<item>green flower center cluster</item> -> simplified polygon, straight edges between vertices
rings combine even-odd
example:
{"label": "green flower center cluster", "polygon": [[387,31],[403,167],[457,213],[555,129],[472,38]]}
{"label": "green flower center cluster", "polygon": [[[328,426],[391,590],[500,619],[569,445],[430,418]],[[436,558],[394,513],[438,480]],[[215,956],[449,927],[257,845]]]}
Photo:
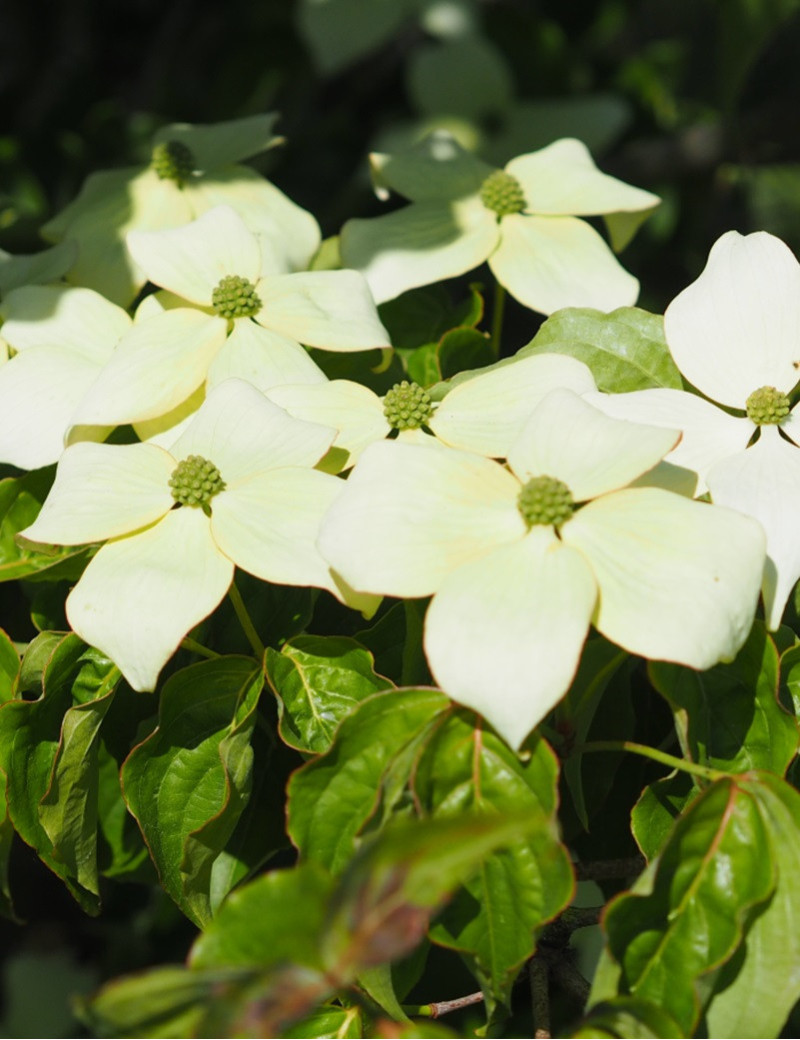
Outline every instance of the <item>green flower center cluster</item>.
{"label": "green flower center cluster", "polygon": [[503,170],[497,170],[488,176],[483,183],[480,190],[480,199],[484,206],[501,217],[523,211],[526,206],[526,202],[522,187],[517,179]]}
{"label": "green flower center cluster", "polygon": [[224,277],[212,291],[212,304],[216,313],[222,317],[228,319],[251,317],[261,309],[262,303],[256,292],[254,286],[248,279],[235,275]]}
{"label": "green flower center cluster", "polygon": [[391,427],[398,430],[415,429],[422,427],[432,415],[433,408],[430,396],[424,389],[414,382],[404,380],[391,388],[384,397],[384,414]]}
{"label": "green flower center cluster", "polygon": [[746,402],[746,410],[748,418],[757,425],[778,424],[788,415],[790,408],[790,402],[787,395],[773,386],[764,386],[750,394]]}
{"label": "green flower center cluster", "polygon": [[571,517],[574,511],[574,502],[570,489],[561,481],[556,478],[544,475],[532,478],[523,486],[518,496],[517,503],[520,513],[528,526],[541,525],[559,526]]}
{"label": "green flower center cluster", "polygon": [[214,496],[225,489],[225,484],[218,469],[212,462],[198,455],[192,455],[178,463],[169,480],[172,496],[181,505],[200,507],[206,506]]}
{"label": "green flower center cluster", "polygon": [[151,159],[151,167],[160,179],[166,179],[174,181],[180,185],[187,181],[197,166],[194,154],[187,146],[177,141],[171,140],[157,144],[154,148]]}

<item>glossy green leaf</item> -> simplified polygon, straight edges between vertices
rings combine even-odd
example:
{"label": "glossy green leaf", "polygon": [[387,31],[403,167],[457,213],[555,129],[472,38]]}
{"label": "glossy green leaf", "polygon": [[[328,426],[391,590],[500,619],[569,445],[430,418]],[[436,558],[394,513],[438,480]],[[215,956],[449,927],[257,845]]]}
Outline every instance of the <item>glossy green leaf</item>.
{"label": "glossy green leaf", "polygon": [[431,689],[402,689],[376,694],[363,703],[342,722],[333,745],[327,753],[298,770],[291,779],[288,790],[289,835],[304,857],[319,862],[336,874],[343,868],[354,852],[357,835],[378,809],[386,786],[392,778],[392,768],[399,761],[403,762],[398,781],[400,789],[405,787],[410,766],[405,757],[450,708],[450,701],[439,691]]}
{"label": "glossy green leaf", "polygon": [[708,787],[680,818],[656,862],[638,879],[631,892],[618,897],[608,907],[604,921],[610,952],[621,970],[619,990],[655,1003],[675,1018],[685,1035],[693,1032],[702,1010],[699,987],[704,976],[716,970],[736,952],[751,913],[768,899],[775,889],[778,874],[770,856],[763,854],[769,838],[756,796],[745,786],[727,778]]}
{"label": "glossy green leaf", "polygon": [[781,691],[784,703],[792,706],[795,716],[800,716],[800,645],[789,647],[780,657]]}
{"label": "glossy green leaf", "polygon": [[37,574],[55,577],[78,577],[88,553],[84,547],[53,547],[51,551],[44,553],[34,548],[32,543],[19,543],[16,537],[19,532],[30,525],[36,518],[53,481],[54,466],[34,471],[18,478],[7,478],[0,481],[0,581],[7,581]]}
{"label": "glossy green leaf", "polygon": [[684,388],[681,376],[670,354],[664,338],[663,319],[638,308],[620,308],[607,314],[588,308],[567,308],[556,313],[545,321],[533,341],[518,353],[519,357],[542,353],[559,353],[574,357],[583,362],[591,369],[600,391],[620,393],[653,387]]}
{"label": "glossy green leaf", "polygon": [[356,1005],[348,1007],[325,1005],[282,1031],[281,1035],[284,1040],[313,1040],[313,1038],[340,1038],[347,1040],[364,1036],[364,1021],[362,1009]]}
{"label": "glossy green leaf", "polygon": [[729,772],[740,773],[752,769],[765,769],[782,776],[795,756],[800,738],[797,720],[782,707],[778,700],[779,666],[777,648],[761,622],[756,622],[747,640],[734,661],[700,672],[679,665],[657,662],[649,664],[649,675],[654,686],[667,700],[673,710],[684,753],[693,761]]}
{"label": "glossy green leaf", "polygon": [[633,997],[619,996],[595,1005],[579,1027],[568,1035],[576,1040],[590,1040],[606,1038],[619,1038],[623,1040],[649,1040],[657,1038],[678,1038],[684,1036],[678,1025],[664,1009],[646,1000]]}
{"label": "glossy green leaf", "polygon": [[759,908],[746,933],[743,957],[730,960],[720,972],[706,1016],[710,1036],[780,1036],[787,1017],[800,996],[800,794],[786,783],[767,773],[742,781],[742,789],[754,798],[764,824],[766,842],[759,852],[762,857],[771,861],[777,870],[777,882],[773,896],[764,907]]}
{"label": "glossy green leaf", "polygon": [[658,854],[669,836],[675,823],[690,801],[699,793],[699,789],[691,776],[684,772],[676,771],[673,775],[658,780],[650,784],[645,788],[631,813],[631,827],[632,833],[644,856],[649,862]]}
{"label": "glossy green leaf", "polygon": [[87,912],[96,913],[99,908],[97,869],[98,732],[120,677],[114,665],[98,651],[88,648],[75,635],[61,636],[48,632],[32,642],[22,662],[19,686],[27,692],[39,692],[38,700],[10,700],[0,708],[0,766],[7,778],[6,792],[10,817],[22,839],[34,847],[44,862],[62,879]]}
{"label": "glossy green leaf", "polygon": [[263,678],[252,658],[222,657],[190,666],[171,676],[162,690],[158,729],[131,752],[123,767],[122,778],[126,800],[143,833],[164,887],[187,915],[202,926],[210,921],[219,893],[212,878],[216,862],[232,834],[249,796],[253,758],[250,739]]}
{"label": "glossy green leaf", "polygon": [[523,759],[516,755],[496,735],[480,726],[473,712],[459,711],[441,724],[422,748],[412,779],[414,794],[423,812],[441,821],[459,812],[524,813],[530,822],[529,836],[486,858],[473,878],[455,897],[431,930],[433,941],[458,950],[467,960],[485,992],[489,1006],[509,1002],[510,989],[523,962],[533,954],[538,931],[568,903],[573,891],[573,877],[566,849],[559,843],[555,820],[558,774],[556,758],[544,740],[534,738],[526,747]]}
{"label": "glossy green leaf", "polygon": [[333,886],[331,876],[316,864],[305,863],[291,870],[273,871],[240,888],[229,896],[208,928],[194,943],[190,957],[191,967],[199,969],[220,967],[266,969],[282,962],[292,962],[311,967],[321,967],[320,939]]}
{"label": "glossy green leaf", "polygon": [[442,379],[442,374],[439,361],[439,343],[430,343],[401,354],[410,380],[425,388],[429,387]]}
{"label": "glossy green leaf", "polygon": [[372,694],[391,687],[390,681],[376,674],[372,654],[354,640],[343,637],[298,636],[284,645],[280,653],[268,648],[265,664],[267,678],[278,700],[280,736],[288,745],[301,750],[320,753],[328,749],[338,724],[360,702]]}

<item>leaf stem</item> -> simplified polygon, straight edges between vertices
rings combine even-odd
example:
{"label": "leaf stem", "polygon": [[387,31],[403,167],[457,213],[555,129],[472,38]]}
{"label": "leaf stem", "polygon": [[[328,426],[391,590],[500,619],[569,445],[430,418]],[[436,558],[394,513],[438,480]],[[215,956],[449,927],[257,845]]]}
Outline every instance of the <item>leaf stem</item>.
{"label": "leaf stem", "polygon": [[493,354],[496,358],[500,358],[500,341],[503,325],[506,295],[506,291],[502,285],[496,281],[495,284],[494,303],[493,307],[491,339],[490,343]]}
{"label": "leaf stem", "polygon": [[200,656],[210,659],[220,658],[220,654],[210,649],[188,636],[181,641],[181,647]]}
{"label": "leaf stem", "polygon": [[265,647],[260,638],[251,619],[235,581],[233,581],[228,591],[228,595],[240,624],[258,660],[262,662],[265,652]]}
{"label": "leaf stem", "polygon": [[411,1017],[419,1017],[436,1018],[456,1010],[479,1003],[485,999],[482,991],[478,991],[460,998],[456,998],[452,1000],[435,1002],[421,1005],[402,1005],[402,1010]]}
{"label": "leaf stem", "polygon": [[606,751],[626,751],[648,758],[661,764],[713,782],[729,775],[725,772],[691,762],[649,746],[626,740],[598,740],[575,745],[572,753],[580,753]]}

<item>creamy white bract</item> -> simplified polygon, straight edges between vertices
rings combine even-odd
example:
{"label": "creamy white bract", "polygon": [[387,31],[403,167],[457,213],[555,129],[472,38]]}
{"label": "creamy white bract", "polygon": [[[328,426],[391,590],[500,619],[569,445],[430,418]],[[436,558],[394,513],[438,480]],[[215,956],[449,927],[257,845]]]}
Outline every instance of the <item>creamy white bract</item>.
{"label": "creamy white bract", "polygon": [[636,302],[640,283],[623,269],[604,240],[581,216],[603,215],[615,249],[622,249],[660,199],[598,171],[585,145],[574,139],[562,139],[538,151],[515,158],[499,171],[461,148],[453,138],[441,132],[430,135],[416,148],[396,156],[372,155],[374,174],[379,191],[390,189],[411,200],[411,205],[382,217],[347,221],[342,230],[341,247],[344,264],[363,271],[378,303],[392,298],[409,289],[462,274],[487,261],[497,280],[524,305],[546,314],[567,306],[593,307],[607,311]]}
{"label": "creamy white bract", "polygon": [[[609,639],[633,653],[703,669],[735,655],[751,628],[764,560],[764,535],[758,523],[734,511],[689,500],[658,488],[627,486],[666,456],[680,435],[673,431],[610,419],[565,388],[545,396],[508,453],[508,467],[468,452],[383,441],[367,448],[323,523],[319,543],[323,555],[352,586],[364,592],[409,597],[434,596],[425,622],[425,650],[435,679],[450,696],[482,713],[515,748],[565,693],[575,673],[591,622]],[[531,521],[531,494],[535,501],[542,478],[579,509],[565,508],[555,522]],[[545,518],[553,499],[545,492]]]}
{"label": "creamy white bract", "polygon": [[[665,332],[670,351],[685,378],[710,400],[678,390],[654,389],[619,395],[590,395],[590,399],[609,415],[682,429],[683,439],[667,459],[698,474],[698,493],[709,491],[713,500],[759,519],[768,537],[762,589],[768,628],[778,628],[790,592],[800,577],[800,539],[797,535],[797,518],[800,513],[800,413],[787,398],[800,377],[800,265],[783,241],[762,231],[745,236],[733,231],[722,236],[711,250],[706,268],[695,282],[677,296],[665,312]],[[732,415],[712,402],[733,410]]]}
{"label": "creamy white bract", "polygon": [[[115,446],[82,442],[67,448],[60,462],[54,485],[36,521],[21,536],[35,543],[74,545],[105,541],[66,601],[67,616],[75,633],[110,656],[135,690],[153,690],[160,671],[187,632],[215,609],[231,585],[235,566],[273,583],[325,588],[345,602],[369,613],[377,605],[374,597],[355,596],[332,571],[315,546],[320,520],[344,486],[338,479],[313,468],[331,445],[336,431],[290,417],[251,386],[233,379],[214,390],[170,451],[149,443]],[[178,480],[188,459],[205,461],[219,477],[208,498],[189,505],[178,500],[169,482]]]}

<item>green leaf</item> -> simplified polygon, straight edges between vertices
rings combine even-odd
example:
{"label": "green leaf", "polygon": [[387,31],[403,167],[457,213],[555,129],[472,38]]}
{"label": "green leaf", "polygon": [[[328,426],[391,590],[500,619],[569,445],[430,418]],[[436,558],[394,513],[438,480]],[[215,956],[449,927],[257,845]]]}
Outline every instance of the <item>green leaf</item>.
{"label": "green leaf", "polygon": [[369,819],[379,810],[383,790],[392,778],[392,769],[399,761],[405,765],[398,772],[400,789],[404,788],[408,777],[405,756],[450,707],[450,701],[439,691],[430,689],[402,689],[376,694],[361,704],[358,709],[343,720],[331,749],[296,772],[289,783],[288,794],[289,835],[304,857],[322,864],[335,873],[340,872],[355,851],[357,836]]}
{"label": "green leaf", "polygon": [[198,1035],[195,1031],[206,1014],[206,1005],[228,980],[224,972],[193,972],[181,966],[165,966],[137,975],[112,981],[91,998],[76,1002],[76,1012],[96,1035],[111,1038],[189,1037]]}
{"label": "green leaf", "polygon": [[98,785],[98,731],[120,676],[113,663],[97,651],[86,647],[77,636],[47,633],[33,641],[24,657],[20,673],[20,689],[39,693],[38,700],[9,700],[0,709],[0,768],[5,773],[9,815],[21,837],[36,850],[43,862],[64,880],[72,894],[89,914],[99,910],[96,837]]}
{"label": "green leaf", "polygon": [[645,788],[631,813],[631,831],[644,856],[650,861],[657,855],[668,838],[676,821],[689,803],[700,792],[695,782],[689,774],[677,770],[673,775],[653,782]]}
{"label": "green leaf", "polygon": [[675,715],[677,727],[684,753],[693,761],[729,772],[741,773],[751,769],[766,769],[782,776],[795,756],[800,738],[797,722],[781,705],[778,699],[779,667],[777,648],[761,622],[757,621],[734,661],[700,672],[682,666],[652,661],[648,670],[653,685],[668,701]]}
{"label": "green leaf", "polygon": [[300,750],[321,753],[329,748],[339,722],[360,702],[375,692],[392,687],[390,681],[376,674],[372,654],[353,639],[341,637],[299,636],[284,645],[280,653],[268,648],[265,665],[267,678],[278,700],[280,735],[287,744]]}
{"label": "green leaf", "polygon": [[518,358],[540,353],[559,353],[574,357],[583,362],[591,369],[600,390],[617,393],[655,387],[683,389],[683,381],[664,340],[663,319],[638,308],[620,308],[607,314],[588,308],[567,308],[556,313],[545,321],[532,342],[518,352]]}
{"label": "green leaf", "polygon": [[702,1011],[699,988],[705,976],[717,969],[736,952],[751,912],[774,892],[778,874],[771,858],[763,853],[769,837],[754,792],[732,779],[724,779],[707,788],[678,821],[658,859],[638,880],[631,891],[617,898],[608,907],[604,921],[610,952],[621,969],[620,990],[654,1003],[675,1018],[684,1034],[692,1034]]}
{"label": "green leaf", "polygon": [[[421,113],[433,116],[446,115],[478,119],[488,116],[499,117],[511,103],[513,92],[512,79],[502,52],[479,35],[466,35],[441,42],[419,46],[411,52],[407,71],[408,91],[411,101]],[[469,89],[465,89],[465,70],[469,70]]]}
{"label": "green leaf", "polygon": [[522,812],[500,813],[492,811],[417,820],[394,820],[378,833],[366,838],[344,871],[332,899],[324,952],[328,972],[339,978],[348,969],[356,972],[403,957],[424,939],[430,916],[498,850],[539,833],[541,825],[534,815]]}
{"label": "green leaf", "polygon": [[334,882],[327,872],[316,864],[305,863],[290,870],[272,871],[231,893],[206,931],[197,939],[192,948],[190,962],[193,969],[230,968],[267,969],[285,961],[312,967],[322,967],[320,941]]}
{"label": "green leaf", "polygon": [[787,1017],[800,996],[800,827],[800,794],[786,783],[766,773],[743,781],[742,788],[754,798],[765,827],[766,843],[759,851],[761,856],[775,865],[778,878],[773,897],[758,912],[747,930],[742,957],[729,961],[720,972],[706,1017],[710,1036],[780,1036]]}
{"label": "green leaf", "polygon": [[619,996],[595,1005],[587,1017],[570,1036],[576,1040],[589,1040],[593,1038],[619,1038],[623,1040],[649,1040],[653,1038],[674,1038],[684,1036],[675,1020],[662,1008],[646,1000],[633,997]]}
{"label": "green leaf", "polygon": [[172,675],[162,690],[158,729],[131,752],[123,767],[122,782],[129,808],[138,821],[165,889],[188,916],[203,927],[210,920],[219,896],[213,877],[215,864],[231,836],[249,796],[253,757],[250,740],[263,679],[252,658],[223,657],[190,666]]}
{"label": "green leaf", "polygon": [[98,734],[111,704],[121,676],[115,665],[95,651],[88,651],[96,656],[82,668],[79,679],[73,686],[73,697],[82,684],[90,686],[95,696],[71,708],[64,714],[59,744],[53,765],[49,788],[40,802],[39,819],[52,844],[52,855],[64,864],[72,877],[87,890],[99,896],[97,858],[98,794],[99,787]]}
{"label": "green leaf", "polygon": [[311,1040],[311,1038],[340,1038],[347,1040],[364,1036],[363,1010],[356,1005],[348,1007],[325,1005],[282,1031],[281,1035],[284,1040]]}
{"label": "green leaf", "polygon": [[408,3],[404,0],[371,0],[370,4],[364,5],[363,0],[303,0],[299,7],[298,26],[320,69],[324,74],[332,73],[367,53],[391,37],[408,15]]}
{"label": "green leaf", "polygon": [[433,343],[438,343],[448,331],[461,327],[473,328],[482,320],[484,307],[479,285],[473,283],[469,288],[469,296],[455,304],[447,290],[439,284],[411,290],[390,301],[380,304],[379,315],[389,334],[396,351],[409,351]]}
{"label": "green leaf", "polygon": [[559,843],[555,821],[558,773],[556,758],[543,740],[535,738],[526,745],[524,758],[517,757],[494,733],[477,725],[477,717],[472,712],[460,711],[444,720],[421,750],[413,777],[413,789],[422,811],[441,821],[456,813],[469,812],[521,813],[530,821],[528,839],[516,841],[503,850],[485,858],[474,878],[459,892],[432,928],[431,937],[437,943],[457,949],[467,960],[483,988],[490,1011],[495,1003],[509,1004],[511,987],[522,963],[534,953],[538,930],[567,904],[573,892],[573,877],[566,849]]}
{"label": "green leaf", "polygon": [[377,673],[393,677],[399,686],[418,687],[430,684],[432,680],[422,646],[424,618],[428,603],[427,599],[414,599],[394,603],[383,613],[379,614],[378,618],[372,626],[356,633],[355,638],[373,654]]}
{"label": "green leaf", "polygon": [[726,107],[734,104],[744,85],[753,65],[764,47],[783,22],[798,12],[798,0],[715,0],[719,16],[716,59],[713,66],[716,75],[721,103]]}
{"label": "green leaf", "polygon": [[[623,651],[601,637],[587,640],[576,675],[565,698],[556,706],[555,727],[567,744],[585,743],[606,688],[629,656]],[[584,774],[592,771],[591,790],[597,795],[598,769],[603,768],[605,778],[609,783],[613,781],[614,771],[609,769],[607,760],[602,766],[592,766],[591,756],[567,755],[564,766],[564,779],[572,798],[575,811],[583,827],[588,831],[589,823],[586,804]],[[615,702],[614,711],[615,737],[619,740],[620,716],[620,705]]]}
{"label": "green leaf", "polygon": [[7,581],[37,574],[56,577],[77,577],[87,556],[87,549],[82,546],[54,547],[46,553],[34,548],[33,543],[17,542],[16,537],[19,532],[34,522],[53,481],[55,466],[31,472],[20,478],[6,478],[0,482],[0,581]]}
{"label": "green leaf", "polygon": [[20,659],[15,646],[4,630],[0,629],[0,703],[10,699],[20,668]]}
{"label": "green leaf", "polygon": [[461,371],[474,369],[491,364],[495,360],[489,335],[474,328],[459,327],[448,331],[441,339],[438,346],[439,367],[442,378],[447,379]]}

